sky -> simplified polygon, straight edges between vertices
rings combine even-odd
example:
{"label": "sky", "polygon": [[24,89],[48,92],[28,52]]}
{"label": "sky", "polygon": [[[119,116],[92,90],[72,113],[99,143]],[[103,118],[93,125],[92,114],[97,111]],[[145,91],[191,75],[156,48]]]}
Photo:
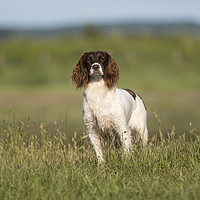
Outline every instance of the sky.
{"label": "sky", "polygon": [[58,27],[64,25],[73,25],[94,24],[103,22],[130,21],[157,21],[155,22],[164,21],[192,21],[200,24],[200,0],[0,0],[0,27],[21,27],[25,28],[38,27]]}

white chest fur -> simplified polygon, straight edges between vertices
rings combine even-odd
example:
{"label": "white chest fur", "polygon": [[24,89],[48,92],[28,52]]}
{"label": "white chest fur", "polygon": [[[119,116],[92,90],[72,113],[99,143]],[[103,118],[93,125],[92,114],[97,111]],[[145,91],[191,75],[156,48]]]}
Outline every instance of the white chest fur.
{"label": "white chest fur", "polygon": [[97,123],[100,129],[105,130],[103,129],[108,129],[114,126],[114,121],[116,120],[117,106],[118,102],[115,93],[116,87],[111,90],[106,87],[105,88],[105,83],[102,78],[102,80],[98,81],[92,81],[84,91],[83,106],[85,118],[89,118],[87,117],[94,118],[91,120],[96,120]]}

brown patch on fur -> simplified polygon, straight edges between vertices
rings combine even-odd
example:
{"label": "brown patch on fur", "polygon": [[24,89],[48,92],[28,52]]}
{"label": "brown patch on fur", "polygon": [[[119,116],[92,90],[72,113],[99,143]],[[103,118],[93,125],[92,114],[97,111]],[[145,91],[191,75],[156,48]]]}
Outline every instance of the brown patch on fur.
{"label": "brown patch on fur", "polygon": [[[135,101],[136,99],[136,93],[129,89],[123,89],[126,90],[134,99]],[[137,93],[137,95],[142,101],[146,110],[147,110],[146,106],[142,98],[141,99],[141,95],[140,97]]]}
{"label": "brown patch on fur", "polygon": [[123,89],[125,90],[132,96],[134,100],[136,100],[136,96],[135,92],[131,91],[133,90],[127,89]]}
{"label": "brown patch on fur", "polygon": [[107,53],[108,65],[104,73],[105,73],[104,76],[104,80],[106,84],[106,86],[110,89],[111,89],[118,83],[119,77],[119,69],[117,64],[111,56],[111,55]]}

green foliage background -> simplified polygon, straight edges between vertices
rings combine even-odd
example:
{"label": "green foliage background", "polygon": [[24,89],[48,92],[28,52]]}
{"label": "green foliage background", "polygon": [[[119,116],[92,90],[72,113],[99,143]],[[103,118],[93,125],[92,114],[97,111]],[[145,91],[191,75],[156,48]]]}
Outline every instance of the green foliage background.
{"label": "green foliage background", "polygon": [[[124,88],[129,88],[140,94],[143,98],[148,109],[151,107],[156,111],[163,122],[163,130],[167,133],[168,129],[175,125],[178,131],[183,132],[188,129],[190,121],[192,125],[199,129],[200,111],[199,103],[200,95],[200,41],[199,37],[186,36],[182,35],[168,36],[155,36],[147,35],[145,36],[113,36],[107,37],[99,36],[83,37],[49,38],[8,38],[0,41],[0,87],[1,93],[0,108],[1,126],[3,126],[2,121],[8,114],[10,110],[20,119],[27,120],[28,116],[39,123],[44,119],[49,122],[63,119],[65,128],[68,134],[73,134],[73,131],[78,129],[81,135],[83,130],[81,114],[82,91],[76,91],[75,87],[70,84],[70,77],[72,69],[83,52],[87,51],[104,50],[110,52],[118,64],[120,69],[120,76],[119,87]],[[149,109],[148,114],[148,122],[151,136],[157,131],[157,122]]]}
{"label": "green foliage background", "polygon": [[105,50],[111,52],[119,65],[121,73],[120,85],[124,85],[137,88],[144,90],[175,90],[198,89],[199,81],[198,83],[199,64],[200,60],[199,56],[200,48],[200,42],[198,37],[193,38],[185,36],[164,37],[148,36],[141,37],[112,37],[108,38],[102,37],[98,37],[86,38],[82,37],[78,38],[45,39],[8,39],[0,41],[0,55],[1,67],[0,80],[1,86],[16,85],[23,87],[30,87],[56,85],[62,85],[67,82],[73,66],[84,51]]}

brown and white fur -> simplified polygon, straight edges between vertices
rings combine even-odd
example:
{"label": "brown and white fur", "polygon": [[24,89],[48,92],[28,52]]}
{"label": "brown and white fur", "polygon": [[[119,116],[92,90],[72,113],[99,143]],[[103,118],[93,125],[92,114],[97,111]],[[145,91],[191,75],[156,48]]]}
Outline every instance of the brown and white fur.
{"label": "brown and white fur", "polygon": [[123,149],[128,153],[131,149],[131,139],[132,141],[131,132],[138,132],[143,142],[143,146],[146,146],[148,140],[147,117],[147,112],[142,99],[137,94],[130,90],[126,89],[120,89],[116,87],[119,77],[119,69],[116,63],[109,53],[102,51],[98,51],[96,52],[87,52],[83,54],[74,68],[71,77],[71,81],[75,83],[77,88],[84,87],[83,98],[83,121],[91,142],[92,143],[99,162],[105,161],[104,160],[101,143],[101,139],[108,134],[111,135],[119,136]]}

